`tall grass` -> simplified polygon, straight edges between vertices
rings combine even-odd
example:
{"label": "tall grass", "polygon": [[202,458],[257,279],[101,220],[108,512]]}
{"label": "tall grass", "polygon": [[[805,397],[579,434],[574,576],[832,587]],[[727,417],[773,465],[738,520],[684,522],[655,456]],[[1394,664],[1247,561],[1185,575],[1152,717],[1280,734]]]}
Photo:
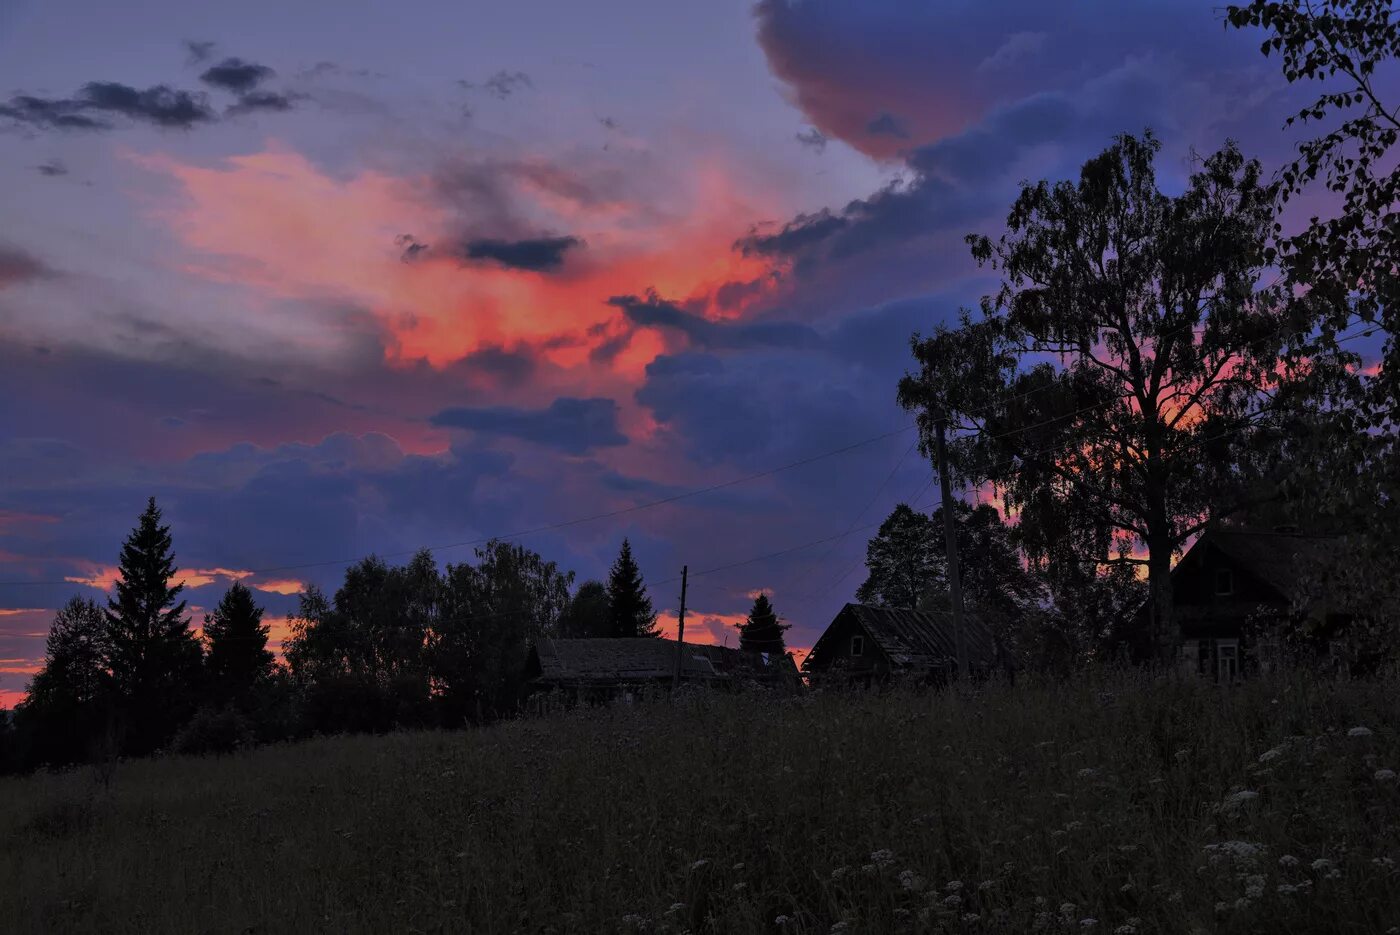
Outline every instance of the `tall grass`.
{"label": "tall grass", "polygon": [[0,929],[9,932],[817,932],[1385,932],[1400,925],[1400,804],[1396,682],[1321,682],[1291,675],[1225,689],[1198,682],[1106,674],[1061,685],[987,686],[973,693],[810,694],[796,699],[685,694],[670,703],[578,712],[477,731],[332,738],[215,759],[179,758],[123,763],[106,787],[85,770],[0,783]]}

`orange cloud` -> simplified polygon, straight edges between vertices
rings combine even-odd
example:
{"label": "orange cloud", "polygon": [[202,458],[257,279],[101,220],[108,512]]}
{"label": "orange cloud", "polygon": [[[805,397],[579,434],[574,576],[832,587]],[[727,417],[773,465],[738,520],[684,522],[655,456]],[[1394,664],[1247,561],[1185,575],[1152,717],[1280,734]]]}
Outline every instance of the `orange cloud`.
{"label": "orange cloud", "polygon": [[284,595],[292,595],[300,593],[305,587],[303,582],[293,579],[270,579],[249,585],[256,590]]}
{"label": "orange cloud", "polygon": [[[195,255],[185,267],[202,278],[245,285],[274,298],[340,302],[370,310],[397,342],[391,353],[402,361],[425,359],[440,366],[487,346],[542,345],[564,335],[577,336],[572,348],[555,346],[550,358],[563,367],[589,362],[588,352],[607,338],[588,329],[618,319],[606,298],[653,286],[667,298],[705,300],[728,282],[769,282],[767,261],[744,257],[731,248],[750,218],[775,208],[762,192],[741,191],[733,173],[717,160],[689,172],[670,205],[660,208],[649,199],[600,201],[580,195],[564,170],[530,161],[501,172],[499,183],[540,230],[565,231],[584,240],[560,270],[547,275],[484,264],[468,266],[430,251],[413,263],[404,263],[394,239],[408,230],[423,244],[444,244],[461,236],[455,209],[442,201],[427,178],[398,178],[368,169],[350,177],[331,177],[298,153],[273,143],[262,152],[228,158],[214,167],[192,165],[164,155],[132,156],[137,163],[174,180],[184,198],[157,211]],[[657,337],[641,335],[610,364],[617,373],[636,374],[663,349]],[[740,315],[744,302],[713,315]]]}
{"label": "orange cloud", "polygon": [[0,534],[10,533],[21,528],[37,524],[56,523],[60,518],[52,515],[0,509]]}
{"label": "orange cloud", "polygon": [[102,565],[94,566],[94,570],[85,576],[65,576],[64,581],[85,585],[105,591],[111,589],[120,577],[119,567]]}
{"label": "orange cloud", "polygon": [[178,582],[192,588],[205,586],[221,579],[231,579],[236,581],[249,576],[253,572],[219,568],[211,569],[187,569],[176,573],[179,575]]}
{"label": "orange cloud", "polygon": [[45,609],[29,608],[0,608],[0,617],[47,613]]}

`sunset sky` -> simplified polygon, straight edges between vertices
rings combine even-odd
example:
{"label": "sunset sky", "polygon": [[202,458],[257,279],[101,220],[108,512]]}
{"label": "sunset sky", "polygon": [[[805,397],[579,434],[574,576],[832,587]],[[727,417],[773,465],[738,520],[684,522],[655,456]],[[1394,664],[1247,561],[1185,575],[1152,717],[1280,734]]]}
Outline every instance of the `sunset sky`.
{"label": "sunset sky", "polygon": [[[1120,2],[743,0],[380,4],[356,0],[204,4],[159,0],[130,4],[0,1],[0,603],[0,707],[19,700],[54,609],[74,593],[96,596],[109,586],[120,543],[151,494],[164,508],[193,607],[209,608],[235,577],[253,586],[272,618],[286,617],[306,581],[333,589],[348,558],[462,543],[617,510],[743,477],[882,435],[843,453],[673,503],[527,535],[519,540],[584,577],[600,577],[628,535],[666,622],[673,625],[680,566],[691,566],[689,634],[724,641],[758,589],[769,589],[794,646],[807,647],[860,583],[867,529],[902,499],[928,508],[930,471],[894,398],[912,332],[948,320],[994,284],[969,259],[963,235],[997,231],[1021,179],[1067,177],[1119,132],[1153,128],[1166,145],[1159,169],[1169,188],[1230,136],[1274,167],[1291,151],[1281,122],[1299,100],[1251,35],[1225,31],[1214,0]],[[844,538],[708,574],[694,574],[850,531]],[[442,562],[470,560],[468,544],[438,550]]]}

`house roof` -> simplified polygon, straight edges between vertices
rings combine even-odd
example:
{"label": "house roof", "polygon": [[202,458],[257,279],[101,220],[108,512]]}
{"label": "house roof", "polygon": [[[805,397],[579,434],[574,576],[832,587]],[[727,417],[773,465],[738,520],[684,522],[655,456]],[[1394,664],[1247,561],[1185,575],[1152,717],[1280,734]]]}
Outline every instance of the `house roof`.
{"label": "house roof", "polygon": [[[847,603],[833,621],[833,627],[845,614],[853,617],[895,666],[922,669],[954,664],[956,657],[956,646],[951,612],[944,611],[925,611]],[[990,632],[974,614],[963,614],[963,627],[970,663],[973,667],[989,667],[996,664],[998,656],[994,640]],[[825,632],[807,657],[820,663],[821,655],[818,651],[826,637]]]}
{"label": "house roof", "polygon": [[[653,638],[586,638],[562,639],[545,637],[532,650],[527,673],[538,682],[553,684],[608,684],[673,678],[675,670],[677,646],[676,641]],[[683,643],[682,676],[689,679],[727,680],[743,677],[761,678],[797,674],[788,656],[765,660],[761,654],[728,647]]]}
{"label": "house roof", "polygon": [[[1337,541],[1337,537],[1262,530],[1243,527],[1213,527],[1204,533],[1190,551],[1194,551],[1204,544],[1213,546],[1233,562],[1290,601],[1306,597],[1301,590],[1308,580],[1310,567],[1318,564]],[[1184,555],[1176,568],[1181,568],[1185,561]]]}

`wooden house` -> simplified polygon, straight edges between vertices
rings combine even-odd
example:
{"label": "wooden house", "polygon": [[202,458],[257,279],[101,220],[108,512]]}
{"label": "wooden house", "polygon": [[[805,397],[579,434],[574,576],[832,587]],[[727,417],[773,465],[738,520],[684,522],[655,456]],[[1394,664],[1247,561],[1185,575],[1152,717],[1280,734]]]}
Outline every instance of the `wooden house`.
{"label": "wooden house", "polygon": [[[836,677],[867,686],[894,678],[911,678],[940,681],[950,678],[957,670],[955,642],[951,614],[847,603],[813,646],[802,667],[811,675]],[[964,635],[973,674],[985,674],[1001,666],[1002,660],[990,631],[972,614],[964,615]]]}
{"label": "wooden house", "polygon": [[1276,664],[1280,650],[1279,624],[1286,619],[1303,622],[1322,653],[1329,653],[1349,618],[1342,606],[1326,597],[1325,582],[1318,580],[1318,569],[1336,540],[1332,537],[1234,527],[1214,527],[1200,535],[1172,571],[1173,601],[1181,665],[1186,669],[1220,681],[1231,681],[1249,671],[1266,671]]}
{"label": "wooden house", "polygon": [[671,689],[675,676],[677,653],[681,654],[681,681],[719,688],[733,688],[743,684],[759,684],[791,692],[800,686],[799,672],[789,655],[750,652],[728,647],[677,642],[673,640],[645,638],[543,638],[530,650],[525,673],[532,695],[549,694],[553,700],[596,703],[615,700],[630,701],[649,690]]}

